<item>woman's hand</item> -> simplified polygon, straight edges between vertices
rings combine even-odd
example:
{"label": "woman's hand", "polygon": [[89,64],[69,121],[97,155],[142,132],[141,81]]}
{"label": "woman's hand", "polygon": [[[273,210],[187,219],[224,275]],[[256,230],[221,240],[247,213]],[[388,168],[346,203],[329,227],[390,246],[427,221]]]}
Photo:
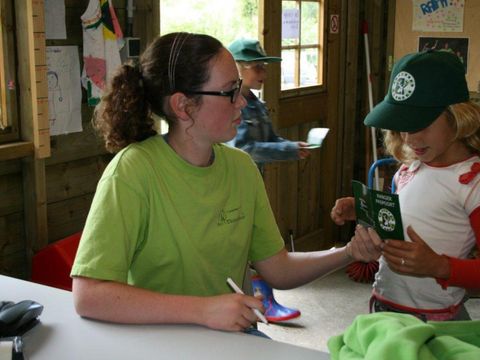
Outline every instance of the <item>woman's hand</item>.
{"label": "woman's hand", "polygon": [[258,320],[253,311],[254,307],[264,314],[265,309],[263,308],[262,301],[254,297],[240,294],[228,294],[206,298],[207,304],[202,310],[203,322],[208,327],[214,329],[226,331],[242,331],[249,327]]}
{"label": "woman's hand", "polygon": [[383,249],[383,254],[390,268],[395,271],[402,274],[424,277],[428,277],[448,279],[450,275],[450,267],[448,257],[435,253],[413,229],[411,226],[407,226],[407,232],[412,242],[397,240],[388,240]]}
{"label": "woman's hand", "polygon": [[373,261],[378,259],[382,253],[383,242],[375,231],[371,228],[366,228],[360,225],[356,225],[355,234],[347,245],[347,251],[348,255],[358,261],[368,262]]}
{"label": "woman's hand", "polygon": [[344,225],[345,221],[350,221],[356,219],[354,197],[345,197],[336,200],[335,204],[331,211],[331,217],[334,222],[338,225]]}

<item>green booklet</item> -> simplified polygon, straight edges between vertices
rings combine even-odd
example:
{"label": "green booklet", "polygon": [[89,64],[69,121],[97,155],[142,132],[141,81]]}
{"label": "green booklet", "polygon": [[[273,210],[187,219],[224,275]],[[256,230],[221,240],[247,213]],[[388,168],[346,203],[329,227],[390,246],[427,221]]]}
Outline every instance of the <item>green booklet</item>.
{"label": "green booklet", "polygon": [[393,239],[404,240],[403,226],[401,216],[399,199],[397,194],[388,193],[371,189],[359,181],[352,180],[352,186],[355,199],[355,209],[358,223],[366,227],[373,227],[382,239]]}

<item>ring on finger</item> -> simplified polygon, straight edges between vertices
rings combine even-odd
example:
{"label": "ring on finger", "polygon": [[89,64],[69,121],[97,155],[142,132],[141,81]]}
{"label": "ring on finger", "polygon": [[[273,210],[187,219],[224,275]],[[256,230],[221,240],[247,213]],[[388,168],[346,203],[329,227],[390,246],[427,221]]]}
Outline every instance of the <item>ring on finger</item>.
{"label": "ring on finger", "polygon": [[401,264],[402,266],[406,264],[406,262],[404,258],[401,258]]}

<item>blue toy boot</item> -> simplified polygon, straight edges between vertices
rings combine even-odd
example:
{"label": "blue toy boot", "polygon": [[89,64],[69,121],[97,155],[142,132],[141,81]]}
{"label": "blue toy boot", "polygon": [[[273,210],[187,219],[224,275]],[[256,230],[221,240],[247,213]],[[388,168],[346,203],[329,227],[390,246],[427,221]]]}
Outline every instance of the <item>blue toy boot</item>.
{"label": "blue toy boot", "polygon": [[266,310],[264,314],[266,318],[269,322],[280,322],[292,319],[300,316],[301,312],[297,309],[289,308],[285,307],[275,301],[272,288],[258,275],[254,275],[256,276],[252,276],[252,284],[254,296],[261,294],[263,297],[263,305]]}

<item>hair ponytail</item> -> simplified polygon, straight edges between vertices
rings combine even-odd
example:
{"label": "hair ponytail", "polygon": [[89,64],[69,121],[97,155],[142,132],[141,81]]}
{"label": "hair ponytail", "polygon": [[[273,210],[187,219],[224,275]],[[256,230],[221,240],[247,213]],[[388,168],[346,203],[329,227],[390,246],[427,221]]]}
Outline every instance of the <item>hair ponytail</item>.
{"label": "hair ponytail", "polygon": [[141,141],[156,134],[156,132],[153,128],[154,122],[150,115],[150,110],[145,97],[145,91],[141,71],[138,66],[134,66],[123,64],[117,71],[111,81],[109,88],[103,97],[95,112],[93,122],[96,129],[100,132],[104,139],[106,149],[110,152],[117,152],[131,143]]}

